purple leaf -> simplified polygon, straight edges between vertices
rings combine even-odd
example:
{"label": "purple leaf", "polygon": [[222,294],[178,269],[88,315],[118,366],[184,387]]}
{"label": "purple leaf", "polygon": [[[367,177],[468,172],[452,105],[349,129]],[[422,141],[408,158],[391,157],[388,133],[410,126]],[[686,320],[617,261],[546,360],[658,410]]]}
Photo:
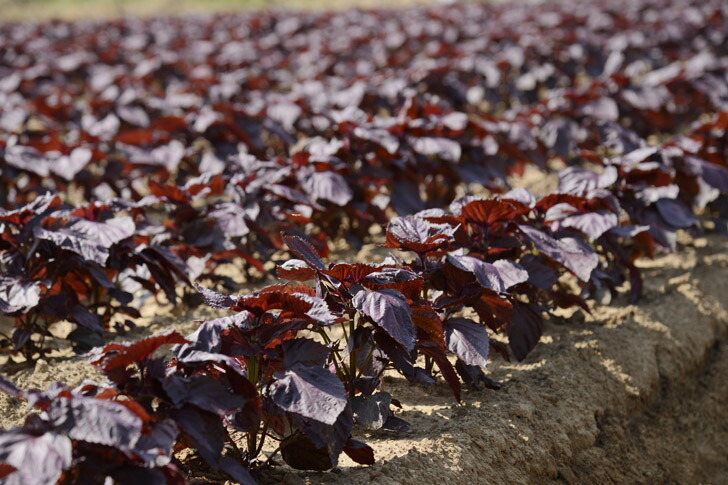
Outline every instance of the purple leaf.
{"label": "purple leaf", "polygon": [[343,207],[351,201],[353,196],[352,191],[344,178],[337,173],[329,171],[323,172],[315,172],[305,177],[302,183],[303,188],[310,196],[316,200],[326,200]]}
{"label": "purple leaf", "polygon": [[674,184],[656,187],[649,186],[637,189],[636,197],[646,205],[654,203],[661,199],[674,199],[678,197],[680,191],[678,186]]}
{"label": "purple leaf", "polygon": [[486,367],[490,344],[486,329],[470,320],[465,318],[452,318],[443,322],[447,347],[452,352],[466,364],[475,366]]}
{"label": "purple leaf", "polygon": [[374,453],[371,447],[360,441],[350,438],[344,446],[343,451],[350,458],[358,464],[367,465],[373,465],[375,462]]}
{"label": "purple leaf", "polygon": [[606,232],[618,225],[618,216],[612,212],[602,211],[591,213],[572,215],[563,219],[558,223],[562,227],[568,227],[576,229],[583,233],[590,241],[594,241]]}
{"label": "purple leaf", "polygon": [[436,250],[448,246],[454,239],[454,235],[457,228],[451,226],[447,224],[435,224],[418,217],[409,216],[407,217],[394,217],[389,223],[387,227],[387,247],[397,248],[409,250],[420,253]]}
{"label": "purple leaf", "polygon": [[320,256],[313,246],[307,241],[300,237],[283,234],[282,239],[283,241],[293,253],[301,259],[307,262],[311,267],[320,270],[324,270],[325,266]]}
{"label": "purple leaf", "polygon": [[194,285],[202,295],[206,303],[207,304],[215,308],[228,309],[236,304],[238,300],[229,296],[221,294],[209,289],[203,287],[197,284]]}
{"label": "purple leaf", "polygon": [[368,316],[406,349],[410,352],[415,346],[416,328],[412,320],[411,310],[402,293],[393,289],[383,289],[376,291],[361,290],[354,296],[353,303],[356,309]]}
{"label": "purple leaf", "polygon": [[58,429],[63,431],[72,439],[119,448],[123,450],[128,450],[134,447],[141,436],[142,426],[142,420],[126,407],[113,401],[82,397],[56,399],[52,402],[47,412],[51,423]]}
{"label": "purple leaf", "polygon": [[232,238],[241,237],[248,235],[250,230],[246,221],[246,212],[238,205],[231,202],[220,202],[208,215],[216,220],[218,225],[225,235]]}
{"label": "purple leaf", "polygon": [[335,463],[331,458],[331,454],[325,443],[316,443],[312,438],[307,435],[293,435],[283,442],[281,446],[281,456],[287,465],[296,470],[306,470],[323,471],[328,470],[334,467]]}
{"label": "purple leaf", "polygon": [[347,396],[343,385],[339,378],[324,368],[308,366],[298,364],[282,373],[275,374],[276,379],[270,387],[270,395],[272,400],[282,409],[332,426],[347,405]]}
{"label": "purple leaf", "polygon": [[391,285],[395,285],[399,290],[409,294],[405,288],[408,283],[414,283],[413,287],[419,292],[422,284],[422,277],[411,271],[403,269],[386,267],[378,272],[369,273],[366,277],[362,279],[362,283],[375,286],[377,289]]}
{"label": "purple leaf", "polygon": [[511,261],[503,259],[505,260],[499,260],[494,262],[493,265],[497,270],[502,281],[505,289],[507,289],[518,284],[528,281],[529,273],[520,265]]}
{"label": "purple leaf", "polygon": [[153,431],[143,434],[137,442],[133,451],[143,459],[148,466],[155,466],[159,467],[168,465],[171,461],[174,447],[179,431],[173,420],[167,419],[149,424]]}
{"label": "purple leaf", "polygon": [[52,161],[42,153],[32,147],[16,145],[6,147],[4,155],[5,162],[9,165],[22,170],[26,170],[36,174],[42,177],[48,177],[50,172],[50,168]]}
{"label": "purple leaf", "polygon": [[585,282],[589,281],[592,270],[597,267],[599,260],[598,255],[589,247],[572,238],[564,238],[557,240],[539,230],[528,226],[520,225],[520,230],[531,240],[538,251],[543,253],[564,266],[571,271],[580,279]]}
{"label": "purple leaf", "polygon": [[536,203],[536,198],[528,189],[524,188],[517,188],[509,191],[502,196],[503,199],[508,199],[517,201],[523,204],[528,207],[534,207]]}
{"label": "purple leaf", "polygon": [[110,253],[109,249],[115,244],[134,235],[136,227],[131,217],[118,217],[105,222],[96,222],[83,219],[77,219],[55,230],[50,230],[40,227],[34,227],[34,233],[37,238],[51,241],[60,248],[74,252],[89,260],[105,265]]}
{"label": "purple leaf", "polygon": [[202,375],[198,376],[182,377],[172,375],[159,381],[172,402],[177,408],[186,403],[192,404],[204,410],[222,415],[231,410],[242,407],[245,403],[245,399],[241,396],[232,394],[219,382],[207,376]]}
{"label": "purple leaf", "polygon": [[456,141],[444,138],[434,137],[409,138],[414,151],[426,156],[436,156],[445,161],[452,162],[457,162],[460,160],[462,151],[460,144]]}
{"label": "purple leaf", "polygon": [[390,408],[392,398],[390,394],[386,392],[378,392],[370,396],[365,396],[359,395],[351,399],[352,408],[356,422],[363,425],[369,429],[376,430],[381,429],[390,415],[392,414]]}
{"label": "purple leaf", "polygon": [[611,229],[609,232],[618,236],[626,239],[631,238],[643,232],[647,231],[651,228],[646,225],[629,225],[627,226],[617,226]]}
{"label": "purple leaf", "polygon": [[54,163],[50,166],[50,171],[68,181],[72,181],[76,175],[92,160],[92,152],[88,148],[78,147],[73,150],[68,156],[63,155],[57,158]]}
{"label": "purple leaf", "polygon": [[56,483],[64,469],[70,468],[72,461],[72,443],[70,439],[60,434],[49,432],[39,435],[17,428],[0,432],[0,463],[7,463],[18,469],[3,479],[3,483],[9,485],[43,485]]}
{"label": "purple leaf", "polygon": [[515,356],[519,361],[524,359],[535,346],[538,342],[543,332],[544,324],[541,314],[537,307],[531,303],[524,303],[517,301],[513,301],[513,316],[512,321],[507,324],[505,328],[509,340],[509,344]]}
{"label": "purple leaf", "polygon": [[96,314],[91,312],[85,307],[79,304],[71,308],[71,320],[76,323],[87,329],[100,334],[104,334],[104,329],[101,324],[101,318]]}
{"label": "purple leaf", "polygon": [[354,136],[366,140],[371,141],[379,145],[387,151],[388,153],[393,155],[397,153],[400,144],[398,139],[394,135],[383,129],[372,129],[361,127],[356,127],[353,132]]}
{"label": "purple leaf", "polygon": [[381,429],[387,431],[398,433],[409,433],[412,429],[410,424],[406,421],[396,416],[392,415],[388,417],[385,423]]}
{"label": "purple leaf", "polygon": [[386,332],[382,330],[378,330],[374,332],[374,339],[381,350],[382,354],[388,358],[392,363],[395,369],[402,373],[410,382],[421,384],[426,387],[432,385],[435,381],[431,374],[421,368],[414,366],[415,359],[412,351],[408,352]]}
{"label": "purple leaf", "polygon": [[40,292],[41,290],[39,282],[24,282],[18,278],[7,276],[0,276],[0,304],[1,308],[4,313],[12,313],[17,311],[21,311],[25,312],[37,306],[40,300]]}
{"label": "purple leaf", "polygon": [[476,278],[479,284],[484,288],[492,290],[499,293],[504,292],[506,288],[498,270],[494,265],[480,260],[480,259],[470,256],[465,256],[447,255],[447,261],[459,269],[473,274]]}
{"label": "purple leaf", "polygon": [[660,199],[655,204],[659,214],[665,222],[674,228],[686,228],[696,224],[697,220],[693,213],[680,201],[672,199]]}
{"label": "purple leaf", "polygon": [[696,157],[686,155],[685,160],[696,172],[700,174],[703,180],[709,185],[724,193],[728,193],[728,170],[726,168]]}
{"label": "purple leaf", "polygon": [[617,181],[618,172],[614,166],[606,166],[601,174],[593,171],[574,166],[566,168],[559,173],[559,192],[582,196],[593,190],[601,188],[607,188]]}
{"label": "purple leaf", "polygon": [[0,391],[1,391],[14,397],[18,398],[23,395],[23,391],[17,387],[14,383],[8,380],[4,375],[0,374]]}
{"label": "purple leaf", "polygon": [[101,247],[108,248],[135,234],[136,227],[132,218],[127,216],[113,218],[103,222],[97,222],[84,219],[77,219],[73,221],[65,227],[68,231],[78,236],[97,243]]}
{"label": "purple leaf", "polygon": [[269,191],[280,197],[288,200],[297,204],[320,207],[312,202],[312,200],[303,193],[297,190],[287,186],[278,184],[270,184],[265,186]]}
{"label": "purple leaf", "polygon": [[310,339],[304,338],[299,338],[284,341],[282,345],[283,355],[283,365],[285,369],[291,368],[298,363],[311,366],[324,366],[331,352],[330,348],[320,343]]}
{"label": "purple leaf", "polygon": [[394,183],[390,196],[391,198],[391,205],[399,215],[408,215],[416,213],[424,209],[425,205],[421,198],[418,185],[412,181],[406,180],[399,180]]}
{"label": "purple leaf", "polygon": [[[341,412],[333,425],[329,425],[316,420],[298,417],[297,421],[304,431],[305,437],[309,439],[313,445],[321,450],[326,452],[327,456],[328,466],[322,467],[327,469],[336,466],[340,454],[343,448],[351,436],[351,432],[354,422],[351,405],[347,403],[345,409]],[[325,462],[323,459],[321,465]]]}
{"label": "purple leaf", "polygon": [[618,120],[619,114],[618,104],[610,97],[603,96],[586,104],[582,108],[582,112],[586,115],[598,119],[614,122]]}
{"label": "purple leaf", "polygon": [[270,105],[267,109],[267,114],[269,118],[279,123],[288,131],[293,130],[294,125],[301,115],[302,110],[299,106],[292,102],[284,100],[283,101]]}
{"label": "purple leaf", "polygon": [[217,415],[197,409],[191,406],[185,406],[180,409],[174,409],[169,412],[170,416],[189,438],[191,443],[199,454],[209,465],[215,469],[219,467],[223,447],[225,438],[225,430],[221,420]]}
{"label": "purple leaf", "polygon": [[572,205],[567,203],[558,203],[548,208],[548,209],[544,215],[544,220],[548,222],[557,221],[561,220],[567,217],[579,213],[578,209]]}
{"label": "purple leaf", "polygon": [[174,345],[172,350],[178,360],[188,365],[200,364],[210,362],[229,364],[233,362],[230,356],[221,354],[222,340],[221,333],[231,327],[249,327],[251,319],[251,314],[245,310],[234,315],[203,322],[197,330],[185,339],[192,343]]}

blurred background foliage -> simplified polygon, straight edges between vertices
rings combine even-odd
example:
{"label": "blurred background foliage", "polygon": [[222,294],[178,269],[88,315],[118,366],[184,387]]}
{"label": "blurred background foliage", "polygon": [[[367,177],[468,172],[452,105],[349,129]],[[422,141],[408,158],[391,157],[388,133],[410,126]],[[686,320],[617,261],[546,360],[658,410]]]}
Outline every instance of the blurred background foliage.
{"label": "blurred background foliage", "polygon": [[224,12],[255,9],[282,8],[303,10],[336,9],[355,7],[403,7],[433,2],[426,0],[0,0],[0,21],[25,21],[57,19],[112,18],[126,15],[145,16]]}

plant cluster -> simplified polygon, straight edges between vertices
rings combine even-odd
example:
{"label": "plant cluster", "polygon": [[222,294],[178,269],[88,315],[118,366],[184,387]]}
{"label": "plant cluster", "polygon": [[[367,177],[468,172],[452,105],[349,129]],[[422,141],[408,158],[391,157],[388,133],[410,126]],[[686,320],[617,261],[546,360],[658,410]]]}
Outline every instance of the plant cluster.
{"label": "plant cluster", "polygon": [[[279,455],[293,468],[323,470],[335,467],[342,452],[363,465],[375,461],[371,447],[351,436],[355,425],[398,433],[410,426],[393,412],[400,402],[380,387],[388,369],[426,387],[442,377],[459,403],[464,389],[499,388],[483,371],[492,352],[522,360],[537,345],[544,328],[544,315],[557,307],[588,307],[588,298],[608,298],[628,279],[634,300],[643,286],[636,259],[675,249],[677,230],[700,230],[696,210],[724,215],[728,179],[728,102],[726,14],[719,1],[642,0],[633,2],[493,6],[472,4],[391,12],[316,14],[260,13],[202,19],[127,19],[105,23],[0,24],[0,203],[0,308],[16,325],[3,344],[31,358],[44,352],[51,324],[66,319],[77,327],[69,336],[79,350],[93,349],[91,362],[107,382],[24,391],[2,378],[0,389],[36,408],[23,425],[0,433],[0,474],[8,483],[101,482],[185,483],[189,467],[202,467],[210,477],[249,483]],[[175,303],[179,286],[207,282],[236,289],[215,267],[238,257],[250,275],[265,273],[268,262],[285,249],[292,255],[275,269],[281,281],[248,295],[228,295],[197,285],[204,301],[231,314],[203,323],[188,337],[170,331],[134,342],[104,343],[103,334],[134,326],[140,293],[162,294]],[[324,262],[330,242],[343,237],[356,247],[378,226],[384,230],[384,245],[394,251],[382,262]],[[558,174],[558,191],[537,197],[526,189],[508,189],[507,177],[522,173],[527,163],[544,168],[556,156],[567,164]],[[495,197],[457,196],[457,186],[484,185]]]}

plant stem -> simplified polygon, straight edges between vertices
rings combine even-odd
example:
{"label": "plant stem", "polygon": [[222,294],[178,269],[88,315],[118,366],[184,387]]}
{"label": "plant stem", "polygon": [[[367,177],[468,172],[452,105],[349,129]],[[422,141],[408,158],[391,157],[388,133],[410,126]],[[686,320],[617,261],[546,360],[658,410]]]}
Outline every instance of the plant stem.
{"label": "plant stem", "polygon": [[354,331],[359,319],[359,315],[360,314],[356,313],[353,320],[352,318],[349,323],[350,327],[350,334],[352,337],[351,347],[349,357],[349,367],[350,383],[349,381],[350,389],[350,397],[353,397],[355,393],[355,388],[354,381],[356,377],[357,368],[356,367],[356,356],[357,352],[356,347],[354,344],[353,337]]}

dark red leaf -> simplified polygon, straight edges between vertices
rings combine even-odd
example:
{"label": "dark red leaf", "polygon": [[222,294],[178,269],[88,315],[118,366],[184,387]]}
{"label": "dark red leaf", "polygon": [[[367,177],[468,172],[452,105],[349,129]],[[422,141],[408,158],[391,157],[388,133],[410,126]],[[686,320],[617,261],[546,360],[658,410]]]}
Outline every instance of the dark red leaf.
{"label": "dark red leaf", "polygon": [[98,353],[92,357],[91,362],[97,369],[108,372],[118,368],[123,368],[135,363],[141,362],[149,358],[160,348],[165,345],[180,344],[190,343],[178,333],[170,330],[161,334],[146,338],[133,343],[124,342],[120,343],[112,343],[98,350]]}
{"label": "dark red leaf", "polygon": [[294,254],[314,268],[318,270],[323,270],[325,266],[318,253],[314,247],[307,241],[297,236],[293,236],[282,234],[281,237],[283,241]]}
{"label": "dark red leaf", "polygon": [[486,226],[490,226],[498,222],[509,222],[517,218],[519,215],[526,214],[530,209],[526,206],[514,200],[483,199],[471,201],[462,208],[461,217],[467,222]]}
{"label": "dark red leaf", "polygon": [[345,445],[343,449],[344,453],[348,456],[355,462],[362,465],[373,465],[375,461],[373,449],[364,443],[360,441],[350,438]]}
{"label": "dark red leaf", "polygon": [[454,241],[455,228],[447,224],[435,224],[414,216],[407,217],[396,217],[392,219],[387,227],[387,238],[386,247],[394,248],[413,251],[419,253],[424,253],[444,248]]}

